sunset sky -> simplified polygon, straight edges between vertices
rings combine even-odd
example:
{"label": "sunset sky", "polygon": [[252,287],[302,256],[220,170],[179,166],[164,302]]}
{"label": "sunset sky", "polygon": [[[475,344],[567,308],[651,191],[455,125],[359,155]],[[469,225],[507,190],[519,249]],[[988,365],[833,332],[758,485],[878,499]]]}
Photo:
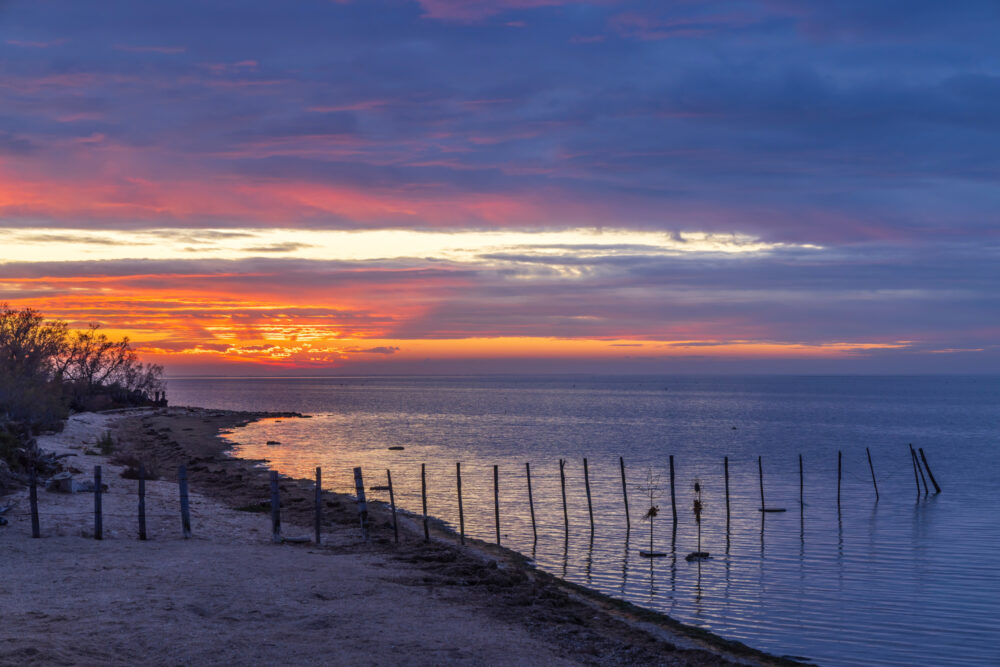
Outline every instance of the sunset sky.
{"label": "sunset sky", "polygon": [[91,322],[132,339],[145,359],[165,364],[169,375],[313,375],[334,373],[675,372],[883,373],[1000,372],[1000,5],[994,0],[953,3],[924,0],[657,0],[176,0],[172,2],[0,0],[0,300],[83,326]]}

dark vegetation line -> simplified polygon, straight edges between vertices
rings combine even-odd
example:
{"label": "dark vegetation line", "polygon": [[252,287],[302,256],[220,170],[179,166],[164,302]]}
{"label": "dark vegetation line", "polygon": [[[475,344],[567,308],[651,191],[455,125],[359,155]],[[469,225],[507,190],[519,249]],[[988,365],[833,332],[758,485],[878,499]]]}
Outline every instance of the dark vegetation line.
{"label": "dark vegetation line", "polygon": [[110,338],[95,323],[83,330],[71,330],[66,322],[46,319],[38,312],[30,308],[15,310],[0,302],[0,495],[25,482],[31,470],[43,472],[50,464],[38,449],[33,437],[41,432],[60,430],[71,411],[91,411],[152,404],[165,388],[162,366],[140,362],[127,337],[117,340]]}

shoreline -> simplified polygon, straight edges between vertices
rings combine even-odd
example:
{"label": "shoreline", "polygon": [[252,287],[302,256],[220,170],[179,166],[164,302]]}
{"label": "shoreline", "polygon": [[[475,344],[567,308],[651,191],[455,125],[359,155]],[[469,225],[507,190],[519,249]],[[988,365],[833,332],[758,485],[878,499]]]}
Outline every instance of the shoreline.
{"label": "shoreline", "polygon": [[[369,501],[371,541],[362,542],[354,497],[324,491],[323,545],[270,545],[269,472],[257,462],[230,457],[231,444],[221,438],[222,433],[265,417],[305,417],[292,413],[243,412],[174,407],[75,418],[107,424],[118,445],[111,459],[134,456],[161,473],[163,482],[147,482],[147,487],[161,487],[164,498],[176,493],[176,465],[186,463],[192,492],[194,541],[168,538],[172,546],[206,541],[223,551],[230,547],[240,559],[239,549],[263,550],[267,556],[282,554],[287,568],[296,558],[281,549],[296,549],[300,558],[342,558],[377,561],[376,570],[391,582],[406,580],[405,592],[417,598],[410,617],[393,618],[388,626],[368,628],[376,634],[397,633],[401,622],[408,631],[422,636],[428,622],[422,610],[428,598],[447,602],[441,614],[475,615],[481,624],[524,636],[534,646],[518,659],[504,653],[500,662],[550,662],[557,657],[578,664],[675,664],[698,665],[743,664],[779,665],[802,664],[768,654],[558,578],[529,565],[524,555],[471,538],[460,548],[457,535],[438,521],[432,521],[432,540],[425,544],[419,519],[400,512],[400,545],[393,544],[389,513],[382,503]],[[281,522],[286,535],[313,535],[314,482],[281,477]],[[106,547],[109,541],[146,546],[129,535],[116,535],[102,543],[90,539],[86,545]],[[452,662],[439,655],[410,655],[406,662]],[[112,463],[103,457],[113,486],[120,481]],[[1,537],[23,529],[23,520],[2,529]],[[463,639],[451,637],[455,652],[470,648]],[[92,494],[73,494],[69,500],[86,505]],[[394,606],[407,606],[397,591]],[[165,522],[179,524],[178,514]],[[45,542],[28,538],[29,545]],[[376,656],[366,662],[381,662]]]}

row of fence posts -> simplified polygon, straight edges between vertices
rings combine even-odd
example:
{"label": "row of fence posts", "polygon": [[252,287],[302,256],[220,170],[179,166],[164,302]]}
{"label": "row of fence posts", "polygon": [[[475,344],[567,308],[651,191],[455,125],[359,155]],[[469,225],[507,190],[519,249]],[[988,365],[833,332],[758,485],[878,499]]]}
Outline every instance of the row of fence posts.
{"label": "row of fence posts", "polygon": [[[501,543],[501,522],[499,496],[499,467],[493,465],[494,526],[497,546]],[[363,531],[367,539],[367,512],[361,468],[354,468],[356,490]],[[456,483],[459,518],[459,534],[461,543],[465,545],[465,524],[462,488],[461,462],[456,462]],[[537,526],[533,493],[530,462],[525,462],[525,473],[533,539],[537,542]],[[427,507],[426,465],[421,463],[421,497],[424,540],[429,541],[429,518]],[[922,448],[919,448],[920,461],[910,444],[911,457],[916,477],[918,469],[921,477],[925,469],[937,493],[942,492],[934,478]],[[569,525],[565,470],[566,460],[559,458],[559,472],[565,535],[569,535]],[[588,458],[583,458],[584,480],[591,534],[595,531]],[[678,520],[675,487],[676,476],[674,458],[671,454],[669,458],[670,492],[672,517],[675,528]],[[759,509],[761,513],[784,512],[784,508],[768,507],[765,502],[764,475],[762,457],[758,456],[758,472],[761,504]],[[724,456],[723,463],[727,533],[730,527],[731,509],[728,456]],[[625,465],[623,457],[619,457],[624,508],[627,530],[631,527]],[[804,458],[798,454],[800,514],[804,517]],[[390,471],[386,470],[392,510],[395,541],[399,542],[396,518],[396,509]],[[838,450],[837,497],[838,514],[841,506],[842,464],[842,452]],[[870,451],[866,447],[866,452],[877,502],[880,498]],[[918,481],[917,490],[919,496],[920,486]],[[927,491],[925,480],[925,496]]]}
{"label": "row of fence posts", "polygon": [[[928,495],[927,476],[937,493],[941,492],[922,447],[915,450],[911,444],[909,448],[918,498],[923,484],[924,496]],[[179,465],[177,475],[183,538],[192,536],[187,472],[186,465]],[[270,471],[272,542],[279,543],[286,541],[281,535],[279,473]],[[358,510],[362,535],[365,540],[369,539],[369,520],[362,469],[356,466],[353,470]],[[103,540],[102,481],[102,467],[97,464],[94,468],[94,539]],[[145,469],[141,464],[138,469],[138,519],[140,540],[147,540],[145,492]],[[314,537],[316,544],[321,544],[322,512],[322,470],[317,466],[315,476],[315,496]],[[31,471],[29,497],[31,512],[32,537],[40,537],[36,473]],[[494,519],[497,545],[501,543],[501,522],[499,496],[499,466],[493,465]],[[421,464],[422,523],[425,542],[430,539],[427,493],[426,464]],[[460,541],[465,545],[465,525],[462,489],[461,462],[456,462],[456,474]],[[565,468],[566,460],[559,458],[559,472],[565,535],[569,535],[569,524]],[[531,479],[531,463],[524,463],[533,539],[537,541],[537,526]],[[584,479],[591,535],[595,530],[588,460],[583,458]],[[395,543],[399,541],[397,511],[391,471],[386,469]],[[760,512],[783,512],[785,508],[770,508],[765,504],[763,458],[758,456]],[[627,529],[631,527],[624,457],[619,457],[623,498]],[[677,524],[674,456],[669,455],[670,492],[673,523]],[[727,533],[730,525],[730,492],[728,455],[723,460]],[[798,458],[800,513],[804,514],[804,465],[801,453]],[[842,476],[842,451],[837,452],[837,508],[840,513]],[[870,451],[866,448],[876,501],[880,498]]]}

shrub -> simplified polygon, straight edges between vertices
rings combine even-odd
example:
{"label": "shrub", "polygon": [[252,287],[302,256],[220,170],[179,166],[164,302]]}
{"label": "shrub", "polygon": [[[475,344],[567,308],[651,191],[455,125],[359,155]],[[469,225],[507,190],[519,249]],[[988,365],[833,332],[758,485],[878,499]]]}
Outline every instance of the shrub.
{"label": "shrub", "polygon": [[97,440],[97,446],[102,455],[109,455],[115,450],[115,444],[110,432],[111,431],[105,431]]}

